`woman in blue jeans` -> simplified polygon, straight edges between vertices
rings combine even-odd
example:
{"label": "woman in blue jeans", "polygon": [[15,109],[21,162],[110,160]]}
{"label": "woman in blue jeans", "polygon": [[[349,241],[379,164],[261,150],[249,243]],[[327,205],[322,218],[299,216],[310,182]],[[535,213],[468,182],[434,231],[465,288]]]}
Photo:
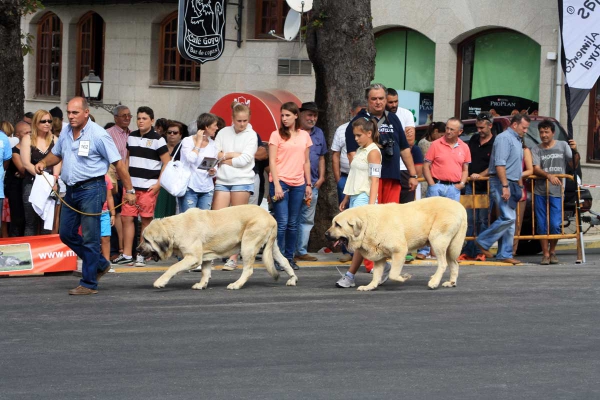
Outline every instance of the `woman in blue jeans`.
{"label": "woman in blue jeans", "polygon": [[278,246],[284,255],[289,261],[293,269],[300,269],[293,259],[298,233],[298,221],[303,199],[312,199],[312,188],[306,182],[311,182],[309,153],[309,149],[312,143],[308,132],[300,129],[298,106],[292,102],[281,105],[281,122],[279,130],[273,132],[269,140],[270,194],[272,200],[275,217],[278,224],[278,233],[277,240]]}
{"label": "woman in blue jeans", "polygon": [[214,143],[213,139],[217,130],[217,118],[214,114],[208,113],[203,113],[197,119],[197,124],[198,130],[195,135],[184,138],[181,143],[181,159],[184,164],[193,170],[189,181],[187,190],[184,196],[178,198],[180,212],[182,213],[191,208],[198,208],[204,210],[210,210],[213,198],[214,188],[213,178],[217,172],[216,168],[206,169],[199,168],[205,157],[212,158],[217,158],[218,151]]}

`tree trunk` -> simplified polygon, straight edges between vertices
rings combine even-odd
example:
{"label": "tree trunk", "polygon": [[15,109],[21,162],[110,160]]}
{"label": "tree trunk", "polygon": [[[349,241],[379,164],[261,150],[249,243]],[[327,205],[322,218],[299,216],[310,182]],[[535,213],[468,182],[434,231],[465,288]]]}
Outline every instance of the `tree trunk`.
{"label": "tree trunk", "polygon": [[14,124],[23,118],[24,97],[24,75],[23,56],[21,44],[21,37],[20,22],[22,5],[20,0],[2,0],[0,3],[0,41],[2,48],[0,52],[0,87],[2,91],[0,98],[0,120],[6,120]]}
{"label": "tree trunk", "polygon": [[[376,50],[372,25],[371,8],[371,0],[350,0],[341,2],[337,0],[315,0],[308,25],[306,42],[308,54],[314,68],[316,77],[316,87],[315,100],[321,110],[319,114],[318,124],[324,132],[329,146],[332,142],[336,128],[348,121],[352,100],[364,98],[364,90],[370,83],[374,76]],[[319,192],[314,228],[311,232],[310,250],[315,251],[326,244],[324,234],[329,227],[332,219],[339,211],[338,206],[336,185],[331,166],[331,153],[326,158],[326,180]]]}

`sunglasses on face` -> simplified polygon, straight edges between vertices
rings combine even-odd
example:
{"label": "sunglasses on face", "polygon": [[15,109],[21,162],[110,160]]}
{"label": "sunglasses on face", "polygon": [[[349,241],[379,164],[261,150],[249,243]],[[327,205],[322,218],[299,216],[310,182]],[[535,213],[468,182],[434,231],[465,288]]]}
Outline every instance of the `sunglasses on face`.
{"label": "sunglasses on face", "polygon": [[178,131],[169,130],[165,133],[172,135],[175,135],[181,133]]}
{"label": "sunglasses on face", "polygon": [[52,122],[52,120],[40,120],[39,123],[42,124],[47,123],[51,124]]}

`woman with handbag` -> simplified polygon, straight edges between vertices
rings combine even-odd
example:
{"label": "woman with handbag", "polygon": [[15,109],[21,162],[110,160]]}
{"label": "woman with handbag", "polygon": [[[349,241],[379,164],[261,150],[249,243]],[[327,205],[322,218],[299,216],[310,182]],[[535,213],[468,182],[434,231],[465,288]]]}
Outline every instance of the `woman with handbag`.
{"label": "woman with handbag", "polygon": [[[177,121],[167,121],[167,129],[165,132],[168,152],[173,161],[179,160],[181,151],[181,145],[182,139],[188,136],[187,126]],[[156,203],[154,214],[154,218],[161,218],[171,216],[176,214],[177,202],[177,198],[161,187]]]}
{"label": "woman with handbag", "polygon": [[214,190],[214,184],[213,179],[217,171],[216,167],[205,169],[201,165],[205,159],[217,159],[218,153],[216,146],[213,139],[218,128],[217,125],[218,118],[214,114],[208,113],[203,113],[197,117],[197,125],[198,129],[197,133],[184,139],[181,144],[181,159],[185,167],[189,168],[193,171],[188,182],[187,190],[184,196],[178,197],[179,211],[182,213],[191,208],[198,208],[204,210],[210,210],[213,198]]}

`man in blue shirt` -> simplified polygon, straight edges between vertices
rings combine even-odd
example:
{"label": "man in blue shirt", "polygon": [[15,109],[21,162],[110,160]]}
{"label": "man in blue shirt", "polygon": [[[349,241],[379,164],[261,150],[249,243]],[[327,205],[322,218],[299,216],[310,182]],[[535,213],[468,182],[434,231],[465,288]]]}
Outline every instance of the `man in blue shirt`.
{"label": "man in blue shirt", "polygon": [[[82,295],[97,294],[98,281],[110,268],[110,262],[103,257],[100,251],[100,215],[107,191],[104,177],[107,172],[110,163],[114,164],[126,190],[125,200],[128,204],[135,205],[135,194],[127,168],[123,162],[111,137],[104,129],[89,119],[89,105],[83,97],[75,97],[68,103],[67,110],[69,125],[64,127],[56,144],[48,155],[35,166],[36,172],[41,175],[45,169],[62,161],[61,177],[67,186],[65,202],[80,212],[76,212],[67,207],[63,207],[60,220],[60,239],[82,259],[82,276],[79,286],[69,291],[69,295]],[[81,225],[83,238],[77,233]]]}
{"label": "man in blue shirt", "polygon": [[327,145],[323,131],[319,128],[315,126],[318,119],[318,114],[319,110],[315,102],[302,103],[299,116],[301,128],[309,133],[312,143],[309,154],[311,171],[311,176],[312,196],[308,205],[306,199],[302,206],[298,223],[299,230],[296,248],[296,252],[295,261],[317,261],[316,257],[312,256],[307,253],[307,247],[310,233],[314,224],[315,215],[319,189],[325,180],[325,155],[328,151]]}
{"label": "man in blue shirt", "polygon": [[512,117],[510,127],[496,137],[493,146],[488,170],[489,174],[490,200],[499,209],[499,217],[489,227],[478,235],[475,243],[487,258],[491,258],[492,254],[488,250],[498,240],[498,250],[495,260],[516,264],[522,263],[514,258],[512,253],[516,216],[516,207],[522,195],[522,168],[523,158],[522,139],[527,131],[530,124],[530,119],[527,115],[517,114]]}

